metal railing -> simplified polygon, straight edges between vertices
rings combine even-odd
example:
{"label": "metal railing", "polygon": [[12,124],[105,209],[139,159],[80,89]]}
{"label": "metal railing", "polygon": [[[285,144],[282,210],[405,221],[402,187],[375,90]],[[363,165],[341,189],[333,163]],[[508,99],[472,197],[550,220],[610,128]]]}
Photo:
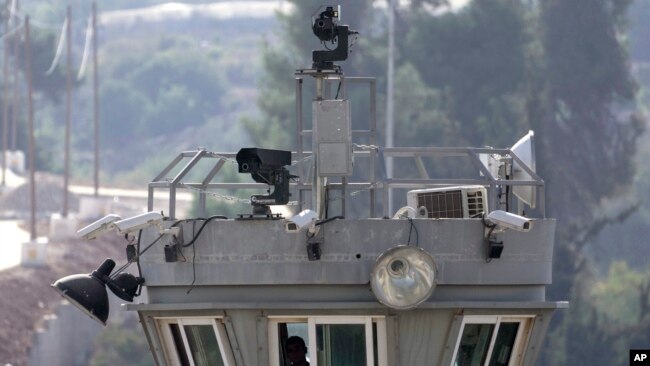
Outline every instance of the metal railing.
{"label": "metal railing", "polygon": [[[361,192],[367,190],[370,194],[369,217],[375,217],[376,197],[374,191],[378,189],[382,190],[383,217],[390,216],[387,203],[389,189],[415,189],[435,187],[463,185],[481,185],[487,188],[489,207],[497,207],[499,203],[498,198],[498,188],[509,186],[535,186],[540,216],[545,217],[544,181],[514,153],[509,149],[477,148],[460,147],[456,148],[416,147],[406,147],[384,148],[368,146],[363,150],[354,150],[354,158],[368,158],[380,164],[373,164],[371,178],[363,181],[343,181],[339,183],[329,183],[327,188],[342,190],[342,197],[346,197],[349,191]],[[153,210],[155,189],[168,189],[168,216],[174,219],[176,212],[176,193],[180,188],[199,191],[199,210],[204,215],[206,207],[206,198],[210,190],[255,189],[268,189],[267,185],[259,183],[242,183],[212,182],[227,161],[234,161],[236,153],[218,153],[201,149],[182,152],[165,167],[148,186],[148,210]],[[457,179],[443,179],[429,178],[429,173],[422,159],[432,157],[436,158],[455,157],[467,157],[481,174],[481,178]],[[512,159],[512,163],[516,163],[532,178],[529,180],[501,179],[493,176],[480,160],[479,154],[493,154]],[[374,172],[379,168],[385,172],[384,161],[388,157],[407,159],[414,159],[420,178],[387,178],[384,173],[380,180]],[[202,159],[211,159],[215,160],[208,172],[197,182],[184,182],[183,180],[196,166]],[[308,178],[291,184],[291,188],[300,192],[310,191],[312,187]],[[292,156],[297,159],[294,165],[300,165],[312,154],[306,151],[301,154],[293,151]],[[172,177],[167,177],[182,161],[189,158],[189,161]],[[302,193],[299,197],[299,205],[303,206]],[[343,210],[345,210],[345,200],[343,200]]]}

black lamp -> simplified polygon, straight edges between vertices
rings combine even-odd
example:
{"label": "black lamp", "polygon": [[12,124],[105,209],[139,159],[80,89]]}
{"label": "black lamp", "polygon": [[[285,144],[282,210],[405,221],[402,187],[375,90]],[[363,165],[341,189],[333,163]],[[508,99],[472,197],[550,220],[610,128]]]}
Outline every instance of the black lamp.
{"label": "black lamp", "polygon": [[95,320],[105,325],[109,313],[108,294],[107,296],[106,285],[117,296],[122,299],[129,302],[133,301],[133,298],[139,294],[138,289],[144,283],[144,279],[132,275],[128,273],[119,273],[111,277],[111,272],[115,266],[115,262],[111,259],[106,259],[96,270],[89,274],[79,274],[67,276],[58,280],[51,286],[65,298],[78,308]]}

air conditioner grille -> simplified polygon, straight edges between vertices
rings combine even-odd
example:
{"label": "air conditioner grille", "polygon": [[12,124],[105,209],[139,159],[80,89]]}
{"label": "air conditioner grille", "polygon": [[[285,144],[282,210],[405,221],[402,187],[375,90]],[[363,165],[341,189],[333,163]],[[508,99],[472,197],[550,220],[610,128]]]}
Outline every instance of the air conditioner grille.
{"label": "air conditioner grille", "polygon": [[483,201],[484,203],[482,192],[479,190],[473,192],[468,190],[467,195],[468,213],[469,217],[475,217],[481,213],[485,211],[483,205]]}
{"label": "air conditioner grille", "polygon": [[462,194],[460,190],[453,190],[455,191],[434,192],[420,193],[417,197],[417,206],[420,207],[424,206],[427,209],[429,218],[463,218]]}

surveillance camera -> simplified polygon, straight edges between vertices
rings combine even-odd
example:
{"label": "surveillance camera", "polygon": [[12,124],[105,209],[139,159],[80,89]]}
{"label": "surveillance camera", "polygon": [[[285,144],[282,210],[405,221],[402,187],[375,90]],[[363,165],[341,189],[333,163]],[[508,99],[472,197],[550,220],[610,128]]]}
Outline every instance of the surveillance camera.
{"label": "surveillance camera", "polygon": [[114,223],[120,233],[125,234],[131,233],[148,227],[156,225],[160,225],[163,219],[163,215],[158,212],[153,211],[145,213],[133,217],[118,221]]}
{"label": "surveillance camera", "polygon": [[115,222],[116,222],[122,219],[120,216],[114,214],[110,214],[106,216],[77,231],[77,234],[81,236],[84,239],[89,240],[93,239],[102,234],[115,228]]}
{"label": "surveillance camera", "polygon": [[318,218],[317,213],[314,211],[307,209],[287,220],[285,227],[286,231],[292,233],[300,231],[303,228],[307,228],[311,229],[315,226],[315,222]]}
{"label": "surveillance camera", "polygon": [[494,210],[487,215],[487,220],[492,223],[506,229],[511,229],[522,232],[527,232],[531,229],[532,225],[532,221],[528,218],[500,210]]}

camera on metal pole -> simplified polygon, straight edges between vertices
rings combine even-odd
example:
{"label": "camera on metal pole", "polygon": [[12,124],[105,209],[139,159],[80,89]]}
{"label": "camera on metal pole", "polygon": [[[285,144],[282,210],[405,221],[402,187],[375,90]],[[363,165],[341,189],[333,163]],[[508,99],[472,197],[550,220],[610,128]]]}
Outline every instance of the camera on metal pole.
{"label": "camera on metal pole", "polygon": [[[325,50],[312,50],[312,68],[297,70],[296,76],[310,75],[316,80],[316,95],[312,103],[312,162],[313,166],[312,201],[312,208],[320,219],[325,218],[327,209],[326,191],[327,179],[331,177],[340,177],[344,180],[352,174],[352,141],[349,100],[338,99],[338,91],[334,98],[324,94],[324,86],[325,80],[339,80],[339,89],[344,82],[342,68],[334,62],[346,60],[350,51],[350,35],[359,34],[347,25],[340,25],[340,6],[320,6],[312,17],[312,31],[324,45]],[[336,44],[335,49],[328,46]]]}
{"label": "camera on metal pole", "polygon": [[[312,67],[316,70],[338,70],[340,73],[340,66],[333,63],[336,61],[343,61],[347,59],[349,51],[349,35],[358,34],[358,32],[349,29],[348,25],[339,25],[340,15],[340,5],[336,9],[332,6],[326,6],[324,11],[320,12],[319,16],[312,16],[312,28],[313,32],[325,46],[326,50],[313,50],[312,55],[313,63]],[[328,42],[332,44],[336,44],[336,48],[331,49],[327,46]],[[315,14],[324,7],[321,6]]]}

